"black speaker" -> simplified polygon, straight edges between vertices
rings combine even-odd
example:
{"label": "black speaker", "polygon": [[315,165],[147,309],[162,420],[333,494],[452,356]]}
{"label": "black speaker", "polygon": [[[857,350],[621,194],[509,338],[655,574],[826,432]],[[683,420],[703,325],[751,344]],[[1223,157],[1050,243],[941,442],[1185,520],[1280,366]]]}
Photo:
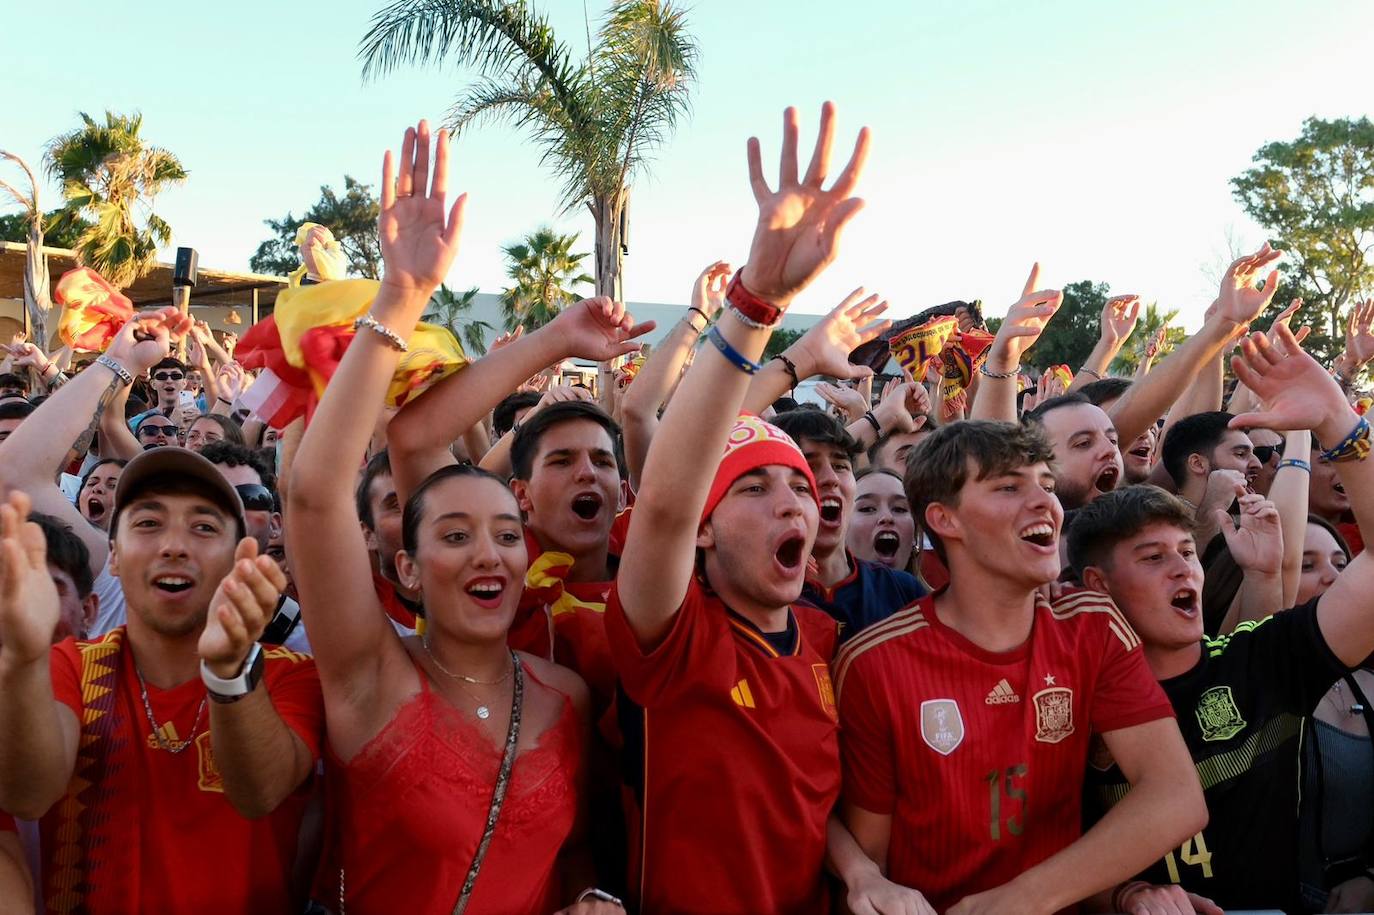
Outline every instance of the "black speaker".
{"label": "black speaker", "polygon": [[194,287],[197,283],[198,273],[198,254],[195,249],[187,247],[178,247],[176,254],[175,267],[173,277],[173,285]]}

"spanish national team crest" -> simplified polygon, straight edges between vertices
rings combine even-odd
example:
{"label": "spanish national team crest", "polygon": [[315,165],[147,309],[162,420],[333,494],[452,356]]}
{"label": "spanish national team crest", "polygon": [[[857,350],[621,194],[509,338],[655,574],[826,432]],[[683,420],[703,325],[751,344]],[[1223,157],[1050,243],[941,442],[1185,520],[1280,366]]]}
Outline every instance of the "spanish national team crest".
{"label": "spanish national team crest", "polygon": [[1032,698],[1036,713],[1036,721],[1037,729],[1035,739],[1040,742],[1051,743],[1058,743],[1074,733],[1073,710],[1073,692],[1071,688],[1055,686],[1038,691]]}
{"label": "spanish national team crest", "polygon": [[951,699],[924,700],[921,704],[921,729],[923,740],[934,750],[942,755],[948,756],[959,746],[965,735],[964,725],[956,702]]}
{"label": "spanish national team crest", "polygon": [[1243,730],[1247,724],[1240,713],[1229,686],[1216,686],[1208,689],[1201,694],[1195,712],[1204,741],[1222,741],[1230,739]]}

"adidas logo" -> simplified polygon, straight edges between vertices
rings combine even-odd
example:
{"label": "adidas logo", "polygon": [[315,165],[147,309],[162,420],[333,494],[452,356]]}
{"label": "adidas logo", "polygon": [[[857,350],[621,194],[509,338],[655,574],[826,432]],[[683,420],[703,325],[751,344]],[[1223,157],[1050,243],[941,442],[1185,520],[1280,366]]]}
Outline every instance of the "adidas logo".
{"label": "adidas logo", "polygon": [[1002,678],[986,696],[985,701],[986,705],[994,705],[1013,704],[1021,701],[1020,697],[1015,692],[1005,678]]}
{"label": "adidas logo", "polygon": [[756,708],[755,701],[746,679],[741,679],[736,686],[731,689],[731,696],[734,702],[738,705],[745,708]]}

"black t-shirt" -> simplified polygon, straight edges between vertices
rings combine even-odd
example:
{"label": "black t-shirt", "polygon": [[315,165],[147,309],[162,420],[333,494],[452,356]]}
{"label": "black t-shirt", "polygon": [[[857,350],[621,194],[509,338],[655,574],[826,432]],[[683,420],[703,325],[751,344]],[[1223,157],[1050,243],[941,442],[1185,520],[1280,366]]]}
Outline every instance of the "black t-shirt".
{"label": "black t-shirt", "polygon": [[[1303,721],[1346,668],[1330,650],[1317,625],[1315,600],[1256,623],[1241,623],[1231,635],[1204,639],[1202,660],[1186,674],[1160,682],[1170,699],[1205,793],[1210,819],[1205,829],[1141,874],[1138,878],[1161,886],[1174,882],[1227,908],[1280,908],[1298,911],[1297,819],[1300,771],[1299,750]],[[1130,784],[1097,739],[1085,782],[1085,815],[1091,823],[1126,794]]]}

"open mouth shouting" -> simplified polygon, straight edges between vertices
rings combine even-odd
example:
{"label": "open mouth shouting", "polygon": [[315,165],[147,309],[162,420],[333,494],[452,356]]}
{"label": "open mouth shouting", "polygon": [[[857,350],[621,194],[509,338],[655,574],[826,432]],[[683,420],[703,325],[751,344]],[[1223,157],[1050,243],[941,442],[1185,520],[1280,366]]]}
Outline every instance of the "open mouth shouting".
{"label": "open mouth shouting", "polygon": [[1055,550],[1057,546],[1057,540],[1054,525],[1045,521],[1038,521],[1023,528],[1018,535],[1020,539],[1042,550]]}
{"label": "open mouth shouting", "polygon": [[86,500],[85,507],[85,513],[88,520],[93,523],[98,524],[103,520],[107,510],[106,505],[103,499],[96,497],[91,497]]}
{"label": "open mouth shouting", "polygon": [[900,537],[896,532],[888,530],[881,530],[875,534],[873,542],[874,552],[883,559],[889,560],[895,558],[900,547]]}
{"label": "open mouth shouting", "polygon": [[1094,487],[1101,493],[1107,493],[1113,491],[1116,487],[1120,477],[1121,471],[1119,466],[1114,463],[1102,469],[1094,480]]}
{"label": "open mouth shouting", "polygon": [[829,526],[835,526],[840,523],[843,512],[841,498],[831,495],[821,497],[819,513],[821,522]]}
{"label": "open mouth shouting", "polygon": [[167,596],[176,596],[191,590],[195,585],[195,580],[188,575],[176,573],[166,573],[153,577],[152,584],[155,589]]}
{"label": "open mouth shouting", "polygon": [[574,496],[571,503],[571,508],[574,514],[584,521],[595,521],[600,514],[604,503],[601,495],[594,492],[583,492]]}
{"label": "open mouth shouting", "polygon": [[784,537],[775,550],[774,555],[775,562],[781,572],[789,577],[803,571],[806,558],[806,546],[805,537],[799,533],[791,533]]}
{"label": "open mouth shouting", "polygon": [[485,609],[495,609],[500,606],[506,589],[506,579],[498,576],[486,576],[472,579],[464,590],[477,604]]}
{"label": "open mouth shouting", "polygon": [[1190,619],[1196,618],[1200,611],[1200,594],[1192,588],[1180,588],[1171,599],[1171,605],[1183,616]]}

